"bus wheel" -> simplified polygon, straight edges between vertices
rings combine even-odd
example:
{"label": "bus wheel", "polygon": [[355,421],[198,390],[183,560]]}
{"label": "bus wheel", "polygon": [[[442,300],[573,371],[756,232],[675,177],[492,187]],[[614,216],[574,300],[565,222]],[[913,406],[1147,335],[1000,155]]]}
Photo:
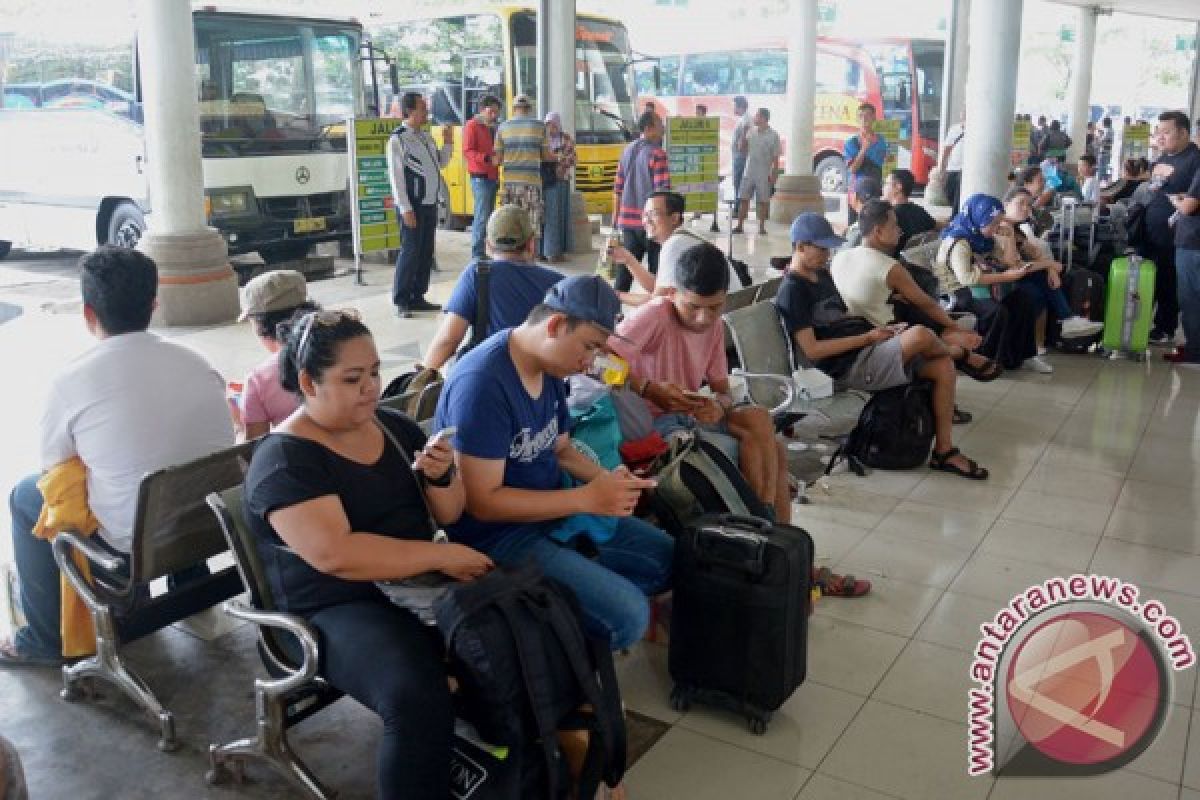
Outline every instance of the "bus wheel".
{"label": "bus wheel", "polygon": [[813,171],[818,178],[821,192],[840,192],[845,191],[847,184],[847,171],[846,164],[842,157],[835,155],[830,155],[820,160]]}
{"label": "bus wheel", "polygon": [[116,206],[111,215],[109,221],[107,239],[108,244],[126,248],[135,248],[145,231],[146,227],[144,217],[140,209],[132,203],[122,202]]}
{"label": "bus wheel", "polygon": [[272,264],[305,259],[311,249],[311,244],[307,242],[282,242],[260,247],[258,251],[265,263]]}
{"label": "bus wheel", "polygon": [[11,250],[13,244],[9,241],[0,240],[0,259],[4,258],[8,255]]}

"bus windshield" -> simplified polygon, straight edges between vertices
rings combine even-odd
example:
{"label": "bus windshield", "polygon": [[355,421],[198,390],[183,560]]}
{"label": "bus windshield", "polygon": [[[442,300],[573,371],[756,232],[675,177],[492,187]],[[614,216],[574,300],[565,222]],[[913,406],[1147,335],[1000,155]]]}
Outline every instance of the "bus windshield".
{"label": "bus windshield", "polygon": [[940,120],[943,88],[944,44],[940,42],[913,42],[913,51],[916,73],[919,102],[919,131],[922,138],[936,141],[940,133]]}
{"label": "bus windshield", "polygon": [[[634,97],[632,93],[632,71],[629,65],[629,47],[627,33],[622,24],[578,16],[576,23],[576,139],[585,144],[620,143],[625,141],[625,132],[634,129]],[[512,33],[517,81],[514,91],[536,96],[536,19],[534,13],[524,12],[512,15]]]}
{"label": "bus windshield", "polygon": [[199,13],[195,15],[197,81],[204,154],[207,158],[284,151],[345,150],[345,138],[341,124],[346,116],[362,113],[359,64],[360,34],[355,28],[317,24],[308,21]]}

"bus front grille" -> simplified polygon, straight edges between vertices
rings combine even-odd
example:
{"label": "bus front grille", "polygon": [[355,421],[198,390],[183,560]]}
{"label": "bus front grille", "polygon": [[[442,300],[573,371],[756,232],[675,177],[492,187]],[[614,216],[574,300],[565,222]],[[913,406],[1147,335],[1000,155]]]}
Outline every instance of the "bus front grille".
{"label": "bus front grille", "polygon": [[336,216],[344,212],[345,204],[345,192],[327,192],[303,196],[259,198],[260,206],[264,215],[275,219],[286,220]]}
{"label": "bus front grille", "polygon": [[618,165],[614,162],[608,163],[581,163],[576,166],[576,187],[579,192],[612,192]]}

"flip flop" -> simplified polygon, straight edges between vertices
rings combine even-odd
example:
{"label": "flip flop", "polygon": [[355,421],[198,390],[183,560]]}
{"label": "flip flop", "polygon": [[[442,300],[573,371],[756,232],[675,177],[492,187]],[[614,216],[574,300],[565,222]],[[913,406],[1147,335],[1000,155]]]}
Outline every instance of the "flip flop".
{"label": "flip flop", "polygon": [[973,415],[969,412],[961,409],[955,405],[953,411],[953,416],[952,421],[954,425],[962,425],[969,424],[973,419]]}
{"label": "flip flop", "polygon": [[979,466],[974,460],[964,457],[968,464],[969,469],[965,470],[950,461],[953,457],[962,455],[960,450],[956,447],[942,453],[932,452],[929,464],[930,469],[949,473],[973,480],[986,480],[989,474],[987,469]]}
{"label": "flip flop", "polygon": [[994,360],[985,358],[985,364],[979,367],[972,365],[969,360],[972,353],[964,348],[963,355],[955,359],[957,369],[978,382],[990,382],[1000,377],[1004,371],[1003,366]]}
{"label": "flip flop", "polygon": [[863,597],[871,591],[871,582],[867,580],[857,580],[853,574],[839,575],[835,574],[827,567],[821,567],[816,572],[814,582],[820,587],[822,596],[849,598]]}

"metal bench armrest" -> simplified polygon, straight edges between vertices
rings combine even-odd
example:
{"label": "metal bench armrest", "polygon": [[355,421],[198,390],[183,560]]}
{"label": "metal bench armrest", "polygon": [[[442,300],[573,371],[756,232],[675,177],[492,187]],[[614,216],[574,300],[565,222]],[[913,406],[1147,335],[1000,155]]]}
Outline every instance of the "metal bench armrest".
{"label": "metal bench armrest", "polygon": [[288,673],[285,678],[256,682],[272,694],[281,694],[300,688],[313,681],[317,676],[319,662],[318,641],[310,625],[297,615],[276,611],[266,611],[254,608],[239,600],[229,600],[222,605],[225,612],[237,619],[252,623],[257,626],[274,628],[293,635],[299,643],[303,656],[299,668],[291,668],[283,664],[276,663]]}
{"label": "metal bench armrest", "polygon": [[765,381],[777,384],[784,388],[784,399],[776,406],[769,409],[773,417],[785,412],[791,407],[796,395],[796,388],[795,383],[791,376],[762,373],[741,372],[738,376],[746,381],[747,391],[753,401],[754,393],[751,387],[753,381]]}
{"label": "metal bench armrest", "polygon": [[103,605],[97,598],[95,588],[85,577],[72,556],[72,549],[82,554],[89,562],[110,573],[115,572],[123,566],[122,561],[117,557],[99,547],[88,537],[83,536],[75,531],[63,531],[55,536],[51,545],[54,558],[60,570],[91,612],[98,612]]}

